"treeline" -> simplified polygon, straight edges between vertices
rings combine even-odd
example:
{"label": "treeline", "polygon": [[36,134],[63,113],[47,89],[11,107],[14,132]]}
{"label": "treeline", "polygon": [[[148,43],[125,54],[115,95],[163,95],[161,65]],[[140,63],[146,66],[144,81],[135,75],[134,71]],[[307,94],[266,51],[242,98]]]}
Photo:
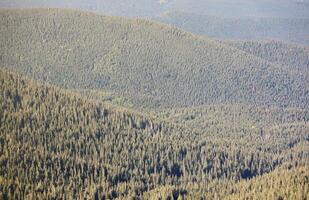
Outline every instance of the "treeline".
{"label": "treeline", "polygon": [[156,199],[160,197],[173,198],[202,198],[213,197],[218,200],[215,194],[230,195],[222,193],[222,187],[214,185],[229,183],[233,184],[240,180],[252,178],[273,170],[283,164],[288,165],[292,168],[304,165],[308,160],[308,124],[304,123],[300,126],[289,125],[280,131],[275,130],[265,133],[260,130],[245,130],[237,135],[227,135],[207,130],[200,132],[166,123],[125,110],[83,98],[82,96],[50,86],[44,86],[9,72],[1,70],[0,77],[0,114],[0,152],[0,190],[2,199],[112,199],[119,198],[132,199],[147,198],[151,196]]}
{"label": "treeline", "polygon": [[[0,34],[4,37],[0,37],[0,63],[4,66],[37,79],[69,89],[91,89],[104,90],[128,98],[133,107],[144,107],[148,108],[208,105],[219,103],[240,103],[258,105],[308,107],[308,88],[303,85],[308,82],[308,73],[296,72],[289,68],[280,67],[269,62],[220,42],[197,36],[184,32],[179,29],[150,21],[112,17],[106,17],[88,13],[69,10],[53,9],[28,9],[24,10],[0,10]],[[276,51],[275,47],[270,51]],[[291,62],[294,56],[290,56]]]}

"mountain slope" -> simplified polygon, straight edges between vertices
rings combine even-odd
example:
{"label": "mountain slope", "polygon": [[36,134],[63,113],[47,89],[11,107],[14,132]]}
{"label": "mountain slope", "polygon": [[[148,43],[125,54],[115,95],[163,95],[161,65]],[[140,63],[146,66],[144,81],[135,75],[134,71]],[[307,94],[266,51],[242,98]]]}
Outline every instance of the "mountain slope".
{"label": "mountain slope", "polygon": [[[304,199],[308,198],[308,166],[301,166],[291,169],[281,168],[283,169],[277,169],[270,173],[259,177],[254,178],[250,180],[244,180],[235,184],[229,181],[223,181],[217,182],[213,184],[212,183],[208,185],[209,191],[214,191],[218,190],[219,193],[205,192],[208,199],[212,199],[217,200],[221,199],[228,200],[241,200],[250,199],[254,200],[267,199]],[[175,195],[181,194],[186,191],[179,191],[174,187],[161,187],[150,191],[144,194],[144,199],[166,199]],[[199,198],[198,194],[189,194],[186,199],[197,199]],[[194,185],[190,185],[191,189],[194,190]]]}
{"label": "mountain slope", "polygon": [[262,107],[242,105],[243,104],[224,104],[222,105],[201,106],[197,107],[181,108],[154,110],[152,115],[156,116],[161,119],[172,122],[176,124],[184,125],[193,129],[218,133],[221,135],[228,135],[233,136],[237,135],[241,132],[251,132],[252,130],[261,131],[272,136],[273,131],[282,131],[289,126],[298,126],[309,121],[309,111],[301,109],[291,108]]}
{"label": "mountain slope", "polygon": [[29,75],[37,79],[64,87],[76,89],[102,89],[127,96],[135,107],[160,107],[183,106],[222,103],[240,103],[262,105],[295,106],[307,107],[309,102],[308,89],[308,73],[302,73],[283,68],[231,47],[207,38],[198,37],[169,26],[142,20],[130,20],[113,17],[105,17],[93,14],[69,10],[47,9],[32,9],[28,10],[1,10],[1,25],[0,32],[2,36],[0,40],[0,63],[23,74]]}
{"label": "mountain slope", "polygon": [[299,70],[304,72],[308,72],[309,66],[309,49],[307,46],[303,46],[290,43],[286,43],[278,41],[258,42],[260,41],[226,41],[226,43],[234,47],[256,56],[260,58],[279,65],[289,67],[292,69]]}
{"label": "mountain slope", "polygon": [[308,174],[309,171],[308,166],[301,166],[294,169],[278,169],[273,172],[254,179],[247,181],[243,181],[239,183],[235,186],[231,187],[231,194],[222,199],[231,200],[251,199],[255,200],[262,199],[307,199],[309,196],[309,190],[307,186],[309,185]]}
{"label": "mountain slope", "polygon": [[[214,190],[205,186],[205,182],[215,184],[219,180],[235,180],[248,179],[269,172],[283,164],[288,164],[292,167],[308,162],[308,125],[304,122],[268,131],[252,130],[245,130],[228,135],[213,132],[209,129],[205,129],[205,133],[179,127],[148,118],[135,113],[86,99],[74,93],[50,86],[46,86],[1,69],[0,74],[0,112],[4,113],[0,117],[0,197],[4,199],[43,199],[54,198],[58,199],[79,198],[138,198],[148,191],[163,187],[173,187],[176,193],[185,192],[181,195],[196,195],[200,197],[206,197],[204,191],[214,195],[221,189]],[[194,183],[198,187],[189,187]]]}

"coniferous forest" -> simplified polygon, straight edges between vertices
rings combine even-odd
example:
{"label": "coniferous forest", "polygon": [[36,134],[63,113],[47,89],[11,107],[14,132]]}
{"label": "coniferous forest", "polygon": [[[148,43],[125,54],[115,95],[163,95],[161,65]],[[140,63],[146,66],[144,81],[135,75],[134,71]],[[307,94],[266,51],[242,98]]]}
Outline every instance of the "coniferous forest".
{"label": "coniferous forest", "polygon": [[156,199],[167,200],[178,199],[233,200],[240,199],[309,200],[309,50],[308,45],[276,40],[221,40],[193,34],[177,27],[146,19],[104,16],[85,11],[54,8],[37,9],[0,9],[0,199]]}

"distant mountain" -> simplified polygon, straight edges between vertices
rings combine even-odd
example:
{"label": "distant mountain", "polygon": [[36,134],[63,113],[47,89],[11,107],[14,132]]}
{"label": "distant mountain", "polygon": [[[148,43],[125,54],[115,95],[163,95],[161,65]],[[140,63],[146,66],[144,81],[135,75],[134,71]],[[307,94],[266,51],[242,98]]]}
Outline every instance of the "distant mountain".
{"label": "distant mountain", "polygon": [[200,15],[206,15],[222,17],[231,18],[261,17],[282,18],[308,18],[309,16],[308,10],[309,6],[308,1],[303,1],[303,2],[291,0],[258,0],[260,1],[252,0],[195,0],[194,2],[187,0],[175,0],[170,2],[169,7],[165,10],[170,12],[179,11],[188,13],[192,13]]}
{"label": "distant mountain", "polygon": [[125,0],[127,1],[119,0],[103,0],[105,1],[97,0],[73,0],[75,1],[67,0],[50,0],[46,1],[34,0],[0,0],[0,7],[7,8],[35,8],[39,7],[48,8],[46,7],[53,8],[73,8],[102,13],[106,15],[129,16],[137,16],[150,17],[155,16],[162,11],[163,5],[159,0]]}
{"label": "distant mountain", "polygon": [[215,38],[228,39],[251,40],[269,40],[271,39],[289,41],[295,42],[307,45],[309,44],[309,18],[287,18],[265,17],[228,18],[224,18],[215,16],[200,15],[182,12],[168,12],[155,19],[162,22],[174,25],[183,29],[200,35],[204,35]]}
{"label": "distant mountain", "polygon": [[72,8],[95,11],[107,15],[133,16],[146,17],[157,17],[163,12],[176,12],[174,11],[188,12],[200,15],[213,15],[223,17],[231,17],[244,18],[249,16],[254,17],[264,17],[287,18],[309,18],[309,5],[307,1],[287,0],[258,0],[260,1],[252,0],[222,0],[218,1],[212,0],[194,0],[194,2],[187,0],[125,0],[127,1],[119,0],[76,0],[73,1],[69,0],[50,0],[46,1],[34,0],[0,0],[0,7],[20,8],[43,7]]}
{"label": "distant mountain", "polygon": [[192,1],[186,0],[106,0],[102,1],[98,0],[77,0],[73,1],[67,0],[51,0],[47,1],[31,0],[0,0],[0,8],[64,8],[84,10],[106,15],[135,17],[152,19],[167,23],[172,24],[191,32],[211,37],[227,39],[241,39],[252,40],[269,39],[289,41],[295,42],[307,45],[309,44],[309,38],[308,34],[309,30],[309,3],[306,1],[290,0],[263,0],[259,1],[249,0],[222,0],[218,1],[210,0],[195,0],[193,4]]}
{"label": "distant mountain", "polygon": [[29,10],[2,10],[0,14],[1,18],[0,61],[2,65],[31,77],[64,87],[74,89],[101,89],[122,95],[127,96],[135,107],[162,107],[185,106],[224,103],[241,103],[259,105],[294,106],[308,107],[308,73],[295,71],[267,61],[244,51],[205,37],[199,37],[172,27],[150,21],[140,20],[131,20],[115,17],[105,17],[89,13],[69,10],[47,9],[31,9]]}

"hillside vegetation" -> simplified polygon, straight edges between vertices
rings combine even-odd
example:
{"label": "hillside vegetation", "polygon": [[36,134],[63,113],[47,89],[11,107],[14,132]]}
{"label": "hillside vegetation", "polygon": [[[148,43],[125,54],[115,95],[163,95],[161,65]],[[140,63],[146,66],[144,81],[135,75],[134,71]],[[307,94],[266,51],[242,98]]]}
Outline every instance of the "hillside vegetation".
{"label": "hillside vegetation", "polygon": [[[133,112],[86,99],[77,94],[50,86],[45,86],[7,71],[0,70],[0,113],[0,152],[0,194],[2,199],[57,199],[98,198],[108,199],[123,198],[127,199],[151,196],[156,199],[161,195],[171,198],[185,197],[190,198],[206,198],[221,199],[216,195],[229,196],[231,186],[240,180],[252,178],[263,174],[281,166],[286,166],[297,169],[308,162],[309,153],[308,124],[302,117],[293,124],[275,129],[265,130],[245,129],[240,132],[230,129],[235,134],[220,134],[205,128],[205,132],[199,132],[143,116]],[[306,181],[298,178],[299,173],[294,173],[286,178],[293,177],[299,181],[291,182],[294,194],[301,194],[305,192]],[[282,184],[278,182],[272,186],[284,194],[280,189]],[[241,191],[241,187],[235,186],[234,192]]]}
{"label": "hillside vegetation", "polygon": [[281,66],[289,67],[290,69],[299,70],[307,74],[309,67],[309,50],[308,46],[297,45],[292,43],[288,43],[277,41],[266,41],[262,42],[256,41],[224,41],[228,44],[234,47],[256,56],[260,58]]}
{"label": "hillside vegetation", "polygon": [[180,125],[184,125],[193,129],[198,129],[201,131],[206,131],[222,135],[224,134],[234,136],[241,132],[249,132],[253,131],[270,132],[277,130],[283,131],[285,127],[297,125],[297,126],[303,123],[307,123],[309,120],[309,113],[307,109],[288,108],[266,107],[249,106],[240,104],[225,104],[223,105],[217,105],[182,108],[155,110],[151,112],[153,116]]}
{"label": "hillside vegetation", "polygon": [[235,186],[231,187],[232,191],[230,195],[223,198],[224,199],[236,200],[249,199],[257,200],[262,199],[309,199],[309,172],[309,167],[300,167],[295,169],[280,169],[273,172],[265,175],[261,177],[258,177],[248,181],[243,181],[239,183]]}
{"label": "hillside vegetation", "polygon": [[198,37],[175,28],[153,22],[141,20],[130,20],[122,18],[98,16],[94,14],[70,10],[48,9],[32,9],[28,10],[0,10],[0,32],[3,37],[0,38],[0,64],[18,72],[62,87],[73,89],[93,89],[102,90],[127,97],[134,107],[167,107],[199,105],[209,105],[217,103],[238,103],[263,105],[308,107],[309,97],[308,73],[290,70],[224,44],[204,37]]}
{"label": "hillside vegetation", "polygon": [[221,41],[194,35],[171,26],[145,20],[103,16],[72,10],[50,9],[0,10],[0,199],[197,199],[231,200],[238,199],[308,199],[309,127],[309,92],[308,47],[276,41],[265,42],[249,41]]}

